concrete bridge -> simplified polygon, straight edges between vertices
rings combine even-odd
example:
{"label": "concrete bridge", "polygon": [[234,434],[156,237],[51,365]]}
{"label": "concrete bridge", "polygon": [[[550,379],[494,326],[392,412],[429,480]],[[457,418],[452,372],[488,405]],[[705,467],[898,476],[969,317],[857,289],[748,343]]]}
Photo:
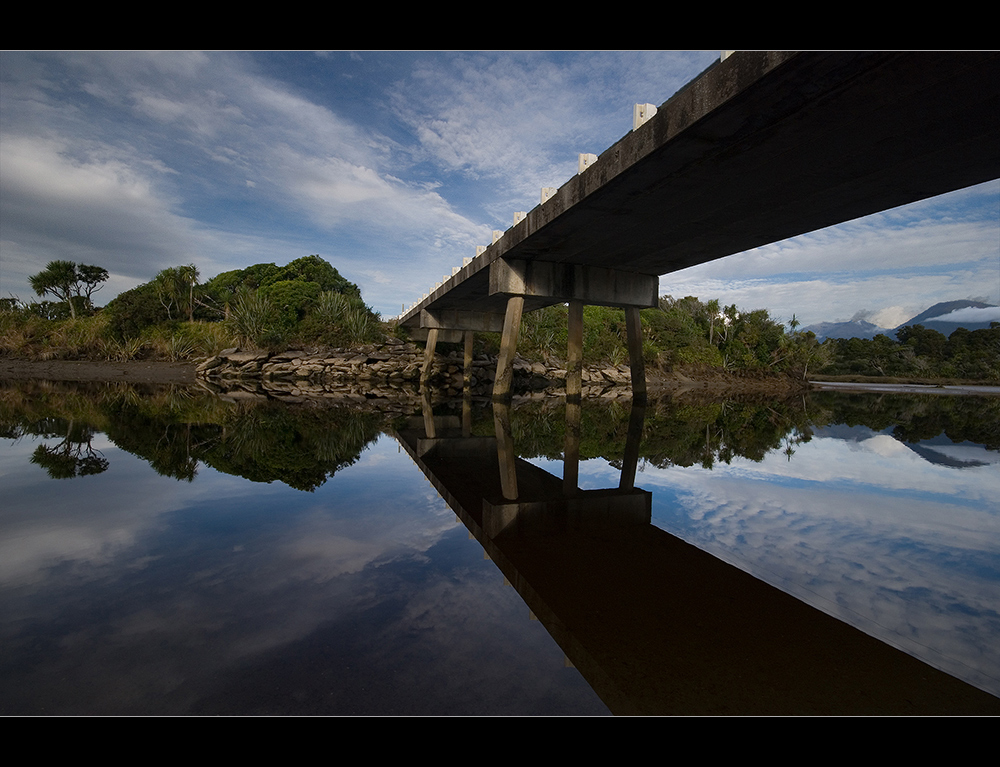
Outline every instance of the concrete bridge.
{"label": "concrete bridge", "polygon": [[542,189],[541,203],[527,214],[515,214],[513,226],[448,276],[400,317],[400,323],[427,344],[428,366],[437,341],[465,341],[468,362],[474,330],[503,332],[493,397],[508,397],[521,313],[557,303],[570,304],[567,396],[579,396],[582,359],[582,307],[586,303],[622,307],[626,313],[633,391],[639,398],[646,394],[639,309],[658,304],[658,276],[818,229],[1000,177],[1000,52],[739,52],[727,54],[660,106],[635,105],[633,130],[599,156],[580,154],[579,173],[558,189]]}

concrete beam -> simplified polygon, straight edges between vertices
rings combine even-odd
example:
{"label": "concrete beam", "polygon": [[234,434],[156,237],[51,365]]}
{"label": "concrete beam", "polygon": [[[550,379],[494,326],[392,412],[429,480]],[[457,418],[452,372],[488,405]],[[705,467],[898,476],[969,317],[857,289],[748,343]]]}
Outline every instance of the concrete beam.
{"label": "concrete beam", "polygon": [[458,343],[463,341],[464,331],[452,329],[426,328],[407,328],[408,333],[413,340],[426,342],[429,338],[430,331],[433,330],[437,331],[437,341],[444,343]]}
{"label": "concrete beam", "polygon": [[594,266],[538,261],[499,259],[490,265],[489,294],[515,295],[551,299],[555,301],[580,301],[586,304],[625,307],[651,307],[658,306],[658,276]]}
{"label": "concrete beam", "polygon": [[433,311],[422,310],[420,314],[420,326],[424,328],[433,328],[495,332],[502,332],[503,328],[504,315],[497,313],[492,313],[468,310],[452,310]]}

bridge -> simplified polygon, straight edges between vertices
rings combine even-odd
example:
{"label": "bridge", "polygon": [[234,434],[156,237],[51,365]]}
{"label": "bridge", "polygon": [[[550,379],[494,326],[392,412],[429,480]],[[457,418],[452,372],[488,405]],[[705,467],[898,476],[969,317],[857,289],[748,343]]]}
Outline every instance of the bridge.
{"label": "bridge", "polygon": [[438,341],[464,341],[469,366],[474,331],[502,332],[494,399],[509,396],[521,313],[560,303],[570,305],[566,396],[579,397],[582,362],[582,308],[585,303],[622,307],[626,314],[633,394],[645,397],[639,310],[658,304],[658,276],[805,233],[1000,177],[1000,52],[737,52],[724,56],[661,105],[636,105],[633,130],[599,156],[580,155],[578,174],[557,189],[543,189],[540,204],[525,214],[515,214],[514,223],[398,318],[417,340],[426,340],[426,372]]}

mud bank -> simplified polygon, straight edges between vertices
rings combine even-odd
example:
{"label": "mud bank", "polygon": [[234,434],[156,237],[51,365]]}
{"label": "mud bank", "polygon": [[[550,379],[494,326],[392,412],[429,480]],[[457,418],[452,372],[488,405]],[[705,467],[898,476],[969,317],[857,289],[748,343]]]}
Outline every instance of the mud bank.
{"label": "mud bank", "polygon": [[40,379],[58,381],[75,381],[79,382],[98,381],[161,384],[196,384],[196,365],[190,362],[142,361],[118,362],[79,360],[62,360],[40,361],[10,359],[2,358],[0,362],[0,380]]}

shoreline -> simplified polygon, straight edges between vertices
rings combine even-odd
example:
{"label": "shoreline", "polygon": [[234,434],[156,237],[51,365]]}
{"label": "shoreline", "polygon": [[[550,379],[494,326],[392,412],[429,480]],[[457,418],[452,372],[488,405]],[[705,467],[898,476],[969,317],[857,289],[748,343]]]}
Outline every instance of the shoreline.
{"label": "shoreline", "polygon": [[915,384],[864,382],[811,381],[812,388],[817,391],[873,392],[882,393],[927,394],[962,395],[966,394],[995,396],[1000,395],[1000,386],[991,385],[951,384]]}
{"label": "shoreline", "polygon": [[[183,361],[177,362],[154,360],[117,362],[96,360],[51,360],[45,361],[8,358],[0,358],[0,380],[42,380],[88,382],[117,382],[168,385],[194,385],[199,383],[199,361]],[[779,377],[773,380],[733,375],[718,371],[698,371],[703,375],[676,373],[670,374],[656,373],[647,376],[647,384],[651,390],[699,390],[706,392],[736,388],[761,394],[771,393],[776,396],[788,396],[788,381]],[[954,385],[816,381],[812,380],[801,388],[814,391],[829,391],[1000,396],[1000,386],[966,384]],[[242,378],[245,383],[259,375]],[[557,387],[563,382],[555,381]]]}
{"label": "shoreline", "polygon": [[[118,382],[167,385],[193,385],[198,383],[198,361],[144,361],[54,360],[44,361],[0,358],[0,380],[43,380],[89,382]],[[814,391],[835,391],[1000,396],[1000,386],[912,384],[865,382],[809,381],[807,389]],[[651,389],[693,388],[706,390],[730,388],[738,382],[741,389],[755,389],[760,393],[771,391],[778,396],[773,382],[762,380],[752,382],[744,377],[715,373],[704,377],[673,374],[649,376],[648,384]]]}
{"label": "shoreline", "polygon": [[[369,375],[372,365],[355,363],[355,369],[332,375],[310,371],[311,375],[305,376],[308,365],[300,365],[296,373],[276,376],[259,369],[242,371],[236,375],[217,376],[219,369],[201,370],[207,365],[203,360],[178,362],[153,361],[51,360],[47,361],[0,358],[0,380],[45,380],[67,382],[117,382],[159,385],[197,385],[222,392],[265,388],[279,393],[287,387],[296,394],[314,390],[409,389],[419,389],[415,376],[408,376],[406,380],[382,381]],[[699,371],[702,375],[647,371],[647,386],[651,392],[670,392],[766,395],[780,398],[809,387],[780,376],[766,378],[726,374],[718,371]],[[553,371],[538,369],[531,372],[526,364],[520,375],[534,378],[535,385],[520,386],[521,394],[550,395],[563,393],[565,379],[546,375]],[[455,360],[443,359],[436,362],[435,369],[444,375],[435,376],[430,385],[431,390],[441,393],[462,388],[461,375],[454,364]],[[607,380],[592,371],[594,381],[584,386],[593,394],[611,388],[618,395],[631,394],[627,374],[616,370],[615,381]],[[493,381],[491,376],[475,387],[488,396]],[[478,361],[490,369],[494,364]]]}
{"label": "shoreline", "polygon": [[85,360],[53,360],[43,361],[0,358],[0,379],[14,380],[37,379],[60,381],[93,382],[117,382],[159,384],[179,384],[192,385],[197,382],[195,362],[143,361],[120,362]]}

